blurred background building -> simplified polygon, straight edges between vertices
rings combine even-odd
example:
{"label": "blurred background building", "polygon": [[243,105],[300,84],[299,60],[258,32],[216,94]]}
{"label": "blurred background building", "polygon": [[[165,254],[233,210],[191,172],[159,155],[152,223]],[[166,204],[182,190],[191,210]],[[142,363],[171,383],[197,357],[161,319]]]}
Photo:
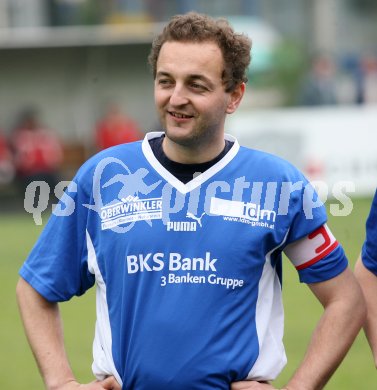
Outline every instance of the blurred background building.
{"label": "blurred background building", "polygon": [[[69,177],[83,160],[92,152],[95,127],[104,106],[109,100],[116,101],[120,108],[132,114],[132,118],[144,132],[159,129],[153,101],[153,80],[147,64],[147,58],[153,37],[172,15],[192,10],[229,18],[236,30],[247,33],[253,39],[252,64],[249,70],[250,84],[240,113],[231,123],[236,134],[240,125],[236,118],[246,118],[251,130],[243,130],[242,137],[251,146],[256,140],[252,122],[253,115],[262,115],[263,130],[279,131],[264,110],[306,110],[309,119],[313,113],[307,106],[322,106],[340,110],[352,106],[373,106],[377,104],[377,2],[372,0],[156,0],[0,0],[0,127],[5,135],[10,134],[20,113],[26,107],[35,107],[42,115],[44,123],[56,131],[65,145],[64,176]],[[280,147],[277,152],[291,159],[308,173],[323,170],[325,156],[302,156]],[[305,132],[298,124],[285,139],[290,145],[297,144]],[[377,159],[355,164],[367,164],[371,171],[377,174]],[[355,129],[343,127],[344,138],[351,137]],[[272,138],[262,147],[275,149]],[[331,111],[341,120],[342,111]],[[377,138],[368,127],[368,135]]]}

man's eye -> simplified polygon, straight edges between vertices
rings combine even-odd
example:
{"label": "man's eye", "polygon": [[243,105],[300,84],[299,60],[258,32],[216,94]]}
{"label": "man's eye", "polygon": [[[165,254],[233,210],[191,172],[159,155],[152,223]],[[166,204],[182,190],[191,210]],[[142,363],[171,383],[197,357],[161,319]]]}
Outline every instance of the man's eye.
{"label": "man's eye", "polygon": [[196,83],[192,83],[191,86],[193,89],[202,90],[206,90],[206,87],[200,84]]}
{"label": "man's eye", "polygon": [[165,86],[168,85],[172,84],[172,82],[170,80],[166,79],[160,79],[159,81],[158,79],[158,84],[161,85]]}

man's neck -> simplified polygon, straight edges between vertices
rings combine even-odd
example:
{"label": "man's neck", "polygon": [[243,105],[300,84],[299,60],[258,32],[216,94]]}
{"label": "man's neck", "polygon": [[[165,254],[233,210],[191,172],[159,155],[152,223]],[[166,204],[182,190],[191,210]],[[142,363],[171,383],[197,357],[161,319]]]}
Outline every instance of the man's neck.
{"label": "man's neck", "polygon": [[183,164],[198,164],[205,163],[214,159],[224,150],[225,145],[225,141],[223,138],[216,142],[214,142],[209,145],[201,146],[197,147],[181,145],[169,139],[165,135],[162,145],[163,150],[166,156],[172,161]]}
{"label": "man's neck", "polygon": [[200,173],[204,172],[210,168],[223,158],[228,152],[232,147],[234,143],[228,140],[225,141],[225,146],[221,152],[213,159],[209,161],[203,163],[199,163],[187,164],[176,162],[168,158],[164,152],[162,146],[164,136],[158,138],[154,138],[149,141],[150,145],[155,156],[162,166],[182,182],[186,183],[192,180],[194,175]]}

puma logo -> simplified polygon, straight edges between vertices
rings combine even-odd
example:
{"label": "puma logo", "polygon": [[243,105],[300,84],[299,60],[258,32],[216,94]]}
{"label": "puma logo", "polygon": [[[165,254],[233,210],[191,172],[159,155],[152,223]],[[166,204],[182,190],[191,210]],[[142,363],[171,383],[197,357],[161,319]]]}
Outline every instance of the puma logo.
{"label": "puma logo", "polygon": [[204,211],[200,217],[195,216],[193,213],[189,212],[187,212],[186,217],[194,220],[197,221],[197,222],[200,226],[201,228],[202,226],[201,220],[206,213]]}

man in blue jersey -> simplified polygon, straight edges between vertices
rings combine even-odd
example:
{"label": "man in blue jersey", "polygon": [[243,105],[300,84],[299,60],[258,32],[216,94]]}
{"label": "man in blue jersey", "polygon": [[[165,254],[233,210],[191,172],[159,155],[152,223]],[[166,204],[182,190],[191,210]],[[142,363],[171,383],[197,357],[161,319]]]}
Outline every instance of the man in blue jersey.
{"label": "man in blue jersey", "polygon": [[[291,390],[321,389],[343,358],[364,322],[365,308],[362,294],[341,247],[326,225],[326,212],[305,177],[289,163],[269,154],[241,147],[235,138],[225,134],[225,117],[238,109],[245,90],[245,73],[250,60],[250,40],[242,34],[236,34],[226,21],[213,19],[195,12],[174,17],[154,42],[149,59],[154,76],[155,102],[165,132],[148,133],[143,141],[121,145],[103,151],[87,161],[80,169],[55,210],[39,240],[21,269],[17,295],[27,335],[46,385],[50,389],[134,389],[138,390],[273,389],[272,383],[286,363],[283,340],[283,314],[281,290],[282,253],[285,252],[298,271],[301,282],[307,283],[324,308],[305,357],[286,387]],[[74,378],[65,354],[57,303],[82,294],[96,283],[97,318],[93,348],[93,371],[98,381],[82,386]]]}
{"label": "man in blue jersey", "polygon": [[366,237],[360,256],[355,265],[355,272],[356,276],[359,281],[364,294],[367,306],[367,318],[364,326],[364,330],[371,348],[373,354],[376,367],[377,367],[377,303],[376,299],[377,295],[377,192],[376,190],[372,203],[369,215],[366,224]]}

